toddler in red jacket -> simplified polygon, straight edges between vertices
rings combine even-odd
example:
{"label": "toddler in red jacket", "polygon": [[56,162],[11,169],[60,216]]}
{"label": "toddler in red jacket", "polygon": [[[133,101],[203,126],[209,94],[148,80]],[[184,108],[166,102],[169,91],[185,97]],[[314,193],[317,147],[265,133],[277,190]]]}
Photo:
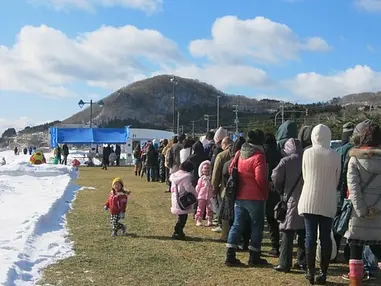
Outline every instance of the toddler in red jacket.
{"label": "toddler in red jacket", "polygon": [[109,195],[108,200],[104,206],[104,210],[109,210],[111,216],[112,232],[112,236],[117,236],[118,230],[121,230],[123,235],[126,233],[126,229],[125,225],[119,222],[120,220],[125,218],[125,213],[127,204],[128,196],[131,192],[124,189],[124,184],[122,178],[115,178],[112,183],[112,189]]}

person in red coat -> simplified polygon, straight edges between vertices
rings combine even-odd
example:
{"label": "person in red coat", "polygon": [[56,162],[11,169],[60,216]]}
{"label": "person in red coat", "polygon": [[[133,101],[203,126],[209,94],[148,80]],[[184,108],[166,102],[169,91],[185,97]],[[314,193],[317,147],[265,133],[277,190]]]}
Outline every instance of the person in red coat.
{"label": "person in red coat", "polygon": [[261,258],[261,247],[263,235],[264,223],[265,203],[269,194],[269,184],[267,178],[267,165],[263,146],[264,142],[264,132],[257,129],[248,133],[248,140],[236,154],[229,167],[229,173],[231,174],[233,168],[237,166],[238,174],[237,180],[236,199],[234,209],[234,223],[229,232],[227,244],[227,251],[225,264],[228,266],[242,266],[242,264],[236,257],[236,250],[243,232],[249,219],[251,230],[251,237],[249,249],[250,255],[248,264],[252,267],[266,265],[267,261]]}
{"label": "person in red coat", "polygon": [[115,178],[112,183],[112,189],[109,195],[108,201],[104,204],[104,210],[109,211],[111,216],[112,232],[112,236],[117,236],[117,232],[121,229],[123,236],[126,231],[126,226],[118,221],[125,218],[125,213],[127,204],[128,196],[131,192],[124,189],[124,184],[122,178]]}

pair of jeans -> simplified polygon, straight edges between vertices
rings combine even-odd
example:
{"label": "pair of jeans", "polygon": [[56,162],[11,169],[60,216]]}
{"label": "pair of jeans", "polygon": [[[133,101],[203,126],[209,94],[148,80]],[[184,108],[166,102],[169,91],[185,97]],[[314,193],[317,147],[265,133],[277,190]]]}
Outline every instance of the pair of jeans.
{"label": "pair of jeans", "polygon": [[146,166],[146,170],[147,180],[149,183],[150,181],[155,182],[156,180],[156,171],[157,173],[156,167],[152,166]]}
{"label": "pair of jeans", "polygon": [[301,266],[306,265],[305,248],[305,237],[306,233],[304,229],[299,230],[287,230],[281,231],[282,240],[281,241],[279,261],[279,265],[286,269],[291,269],[292,265],[293,251],[293,246],[295,235],[297,233],[297,264]]}
{"label": "pair of jeans", "polygon": [[266,217],[269,229],[270,239],[272,248],[275,249],[279,249],[280,245],[280,240],[279,225],[278,221],[274,218],[274,209],[276,205],[280,200],[280,195],[276,192],[272,190],[269,194],[268,200],[266,202]]}
{"label": "pair of jeans", "polygon": [[248,218],[250,220],[251,228],[251,238],[250,243],[249,250],[257,252],[261,252],[261,247],[263,235],[264,223],[265,201],[249,200],[236,200],[234,208],[234,222],[229,232],[227,244],[227,248],[237,248],[245,228],[246,223]]}
{"label": "pair of jeans", "polygon": [[308,260],[308,264],[312,263],[308,266],[309,270],[315,262],[316,255],[317,241],[317,233],[319,227],[321,250],[321,266],[321,270],[324,274],[327,271],[331,257],[332,247],[331,234],[333,219],[328,217],[312,214],[303,214],[304,218],[306,233],[306,239],[305,246],[309,256]]}
{"label": "pair of jeans", "polygon": [[380,256],[381,254],[380,248],[381,246],[375,246],[369,247],[371,246],[365,246],[363,253],[363,255],[364,269],[369,272],[372,277],[376,276],[379,271],[379,269],[378,262],[381,261],[381,259],[377,259],[372,250],[372,247],[374,251],[378,252],[378,257],[381,258]]}
{"label": "pair of jeans", "polygon": [[184,235],[184,231],[183,231],[186,224],[188,218],[188,214],[177,215],[177,220],[176,224],[174,228],[174,233],[178,235]]}

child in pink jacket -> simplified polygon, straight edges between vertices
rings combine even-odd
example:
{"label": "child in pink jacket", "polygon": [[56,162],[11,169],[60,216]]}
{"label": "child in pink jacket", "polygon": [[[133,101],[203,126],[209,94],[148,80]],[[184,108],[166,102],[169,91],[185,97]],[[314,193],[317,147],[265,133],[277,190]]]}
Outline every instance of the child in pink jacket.
{"label": "child in pink jacket", "polygon": [[199,175],[199,179],[196,188],[197,195],[198,201],[198,206],[196,216],[195,215],[196,221],[196,226],[202,226],[202,219],[206,209],[206,213],[207,225],[208,227],[212,226],[213,214],[210,201],[212,197],[211,173],[211,162],[207,160],[201,163],[198,170]]}

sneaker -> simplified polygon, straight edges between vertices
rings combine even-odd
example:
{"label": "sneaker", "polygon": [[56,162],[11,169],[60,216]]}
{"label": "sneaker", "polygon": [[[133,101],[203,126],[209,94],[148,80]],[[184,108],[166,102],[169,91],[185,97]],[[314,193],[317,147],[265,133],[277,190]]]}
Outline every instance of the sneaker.
{"label": "sneaker", "polygon": [[127,234],[126,233],[126,226],[124,225],[122,225],[122,230],[121,228],[122,234],[123,235]]}
{"label": "sneaker", "polygon": [[117,236],[117,231],[112,231],[111,237],[112,236],[113,237]]}
{"label": "sneaker", "polygon": [[196,226],[198,227],[202,226],[202,222],[201,219],[197,219],[196,222]]}
{"label": "sneaker", "polygon": [[[367,281],[371,279],[370,275],[368,271],[364,271],[363,280],[363,282]],[[350,281],[349,272],[348,274],[344,274],[342,275],[342,279],[346,281]]]}
{"label": "sneaker", "polygon": [[216,226],[218,227],[212,229],[213,232],[220,233],[222,232],[222,228],[220,226]]}

